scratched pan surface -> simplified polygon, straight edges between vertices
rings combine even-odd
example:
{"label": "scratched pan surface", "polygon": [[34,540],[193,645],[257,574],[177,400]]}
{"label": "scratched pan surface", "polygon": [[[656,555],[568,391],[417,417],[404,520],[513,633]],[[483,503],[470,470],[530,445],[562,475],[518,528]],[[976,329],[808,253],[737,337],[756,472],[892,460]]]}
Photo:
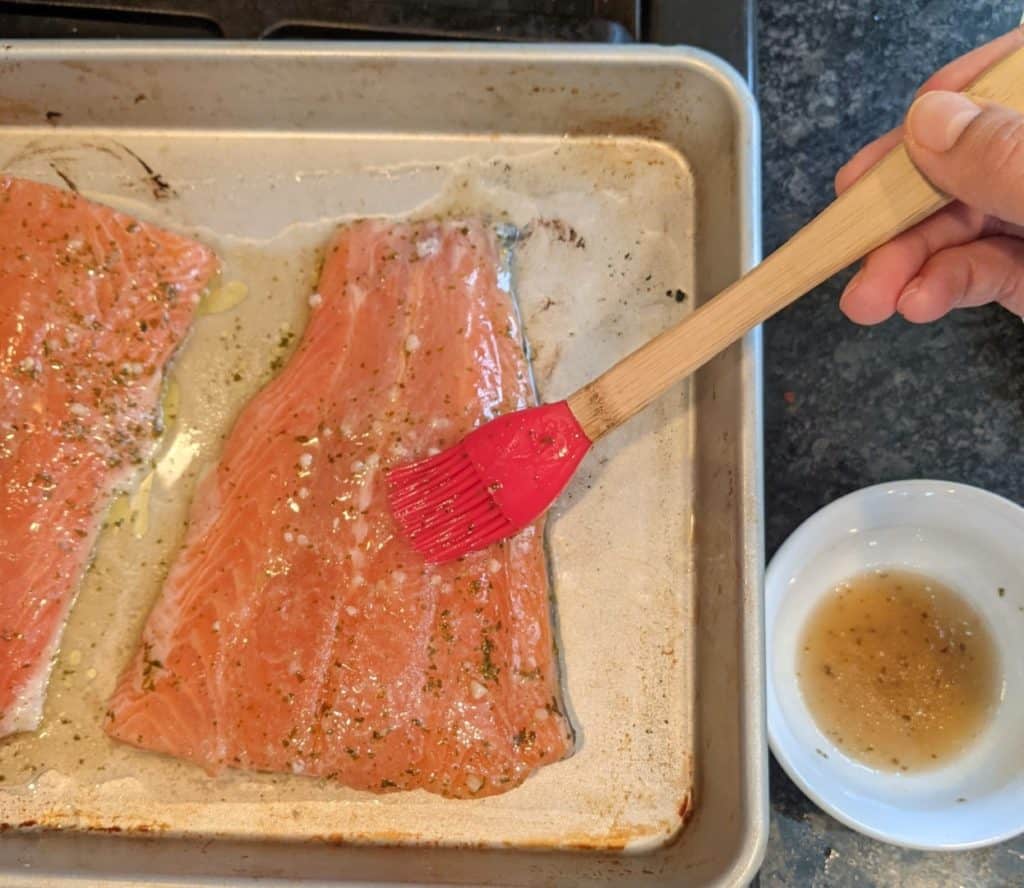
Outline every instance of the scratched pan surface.
{"label": "scratched pan surface", "polygon": [[338,884],[364,881],[478,884],[737,883],[752,876],[767,832],[762,677],[759,341],[751,336],[597,448],[551,518],[548,535],[566,705],[578,734],[575,754],[501,797],[454,802],[419,793],[374,797],[296,775],[204,774],[189,765],[113,744],[100,731],[106,697],[133,644],[175,547],[196,476],[217,456],[218,441],[245,400],[269,377],[301,330],[322,244],[336,222],[359,216],[476,213],[519,227],[514,283],[542,397],[561,397],[735,278],[758,254],[757,133],[752,101],[735,76],[713,58],[683,49],[437,46],[53,45],[34,43],[0,47],[0,170],[66,186],[204,239],[224,257],[224,275],[171,375],[168,434],[135,494],[117,503],[63,641],[41,732],[0,743],[0,878],[6,885],[63,885],[74,875],[95,884],[193,884],[254,876]]}

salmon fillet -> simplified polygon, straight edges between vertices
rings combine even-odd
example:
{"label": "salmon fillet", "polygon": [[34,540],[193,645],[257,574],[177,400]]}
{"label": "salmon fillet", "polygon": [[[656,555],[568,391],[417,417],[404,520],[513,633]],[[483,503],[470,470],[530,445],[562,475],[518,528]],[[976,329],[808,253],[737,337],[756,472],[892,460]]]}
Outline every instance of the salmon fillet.
{"label": "salmon fillet", "polygon": [[61,190],[30,181],[0,176],[0,607],[0,736],[38,728],[51,667],[75,593],[88,563],[112,495],[131,480],[153,449],[158,431],[161,381],[168,362],[187,332],[202,290],[218,267],[214,255],[203,246]]}
{"label": "salmon fillet", "polygon": [[570,725],[561,713],[541,525],[450,565],[430,566],[397,534],[386,503],[385,467],[448,446],[487,418],[529,405],[532,390],[511,301],[499,285],[499,248],[493,229],[479,222],[398,224],[364,220],[340,230],[330,246],[302,342],[284,370],[247,405],[226,442],[219,465],[202,480],[193,504],[187,537],[145,628],[142,643],[110,702],[106,731],[126,743],[191,760],[214,773],[225,767],[316,775],[370,791],[424,789],[447,796],[468,797],[500,793],[518,785],[540,766],[562,759],[571,749]]}

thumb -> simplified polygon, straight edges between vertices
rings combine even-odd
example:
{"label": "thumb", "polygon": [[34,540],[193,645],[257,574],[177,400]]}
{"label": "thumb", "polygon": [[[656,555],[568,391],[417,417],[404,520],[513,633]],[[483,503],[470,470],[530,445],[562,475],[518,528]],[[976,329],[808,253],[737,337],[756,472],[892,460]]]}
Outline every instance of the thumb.
{"label": "thumb", "polygon": [[924,94],[912,106],[907,116],[905,142],[911,158],[925,176],[937,187],[971,207],[1010,223],[1024,225],[1024,116],[1012,110],[997,106],[980,107],[961,93],[938,91]]}

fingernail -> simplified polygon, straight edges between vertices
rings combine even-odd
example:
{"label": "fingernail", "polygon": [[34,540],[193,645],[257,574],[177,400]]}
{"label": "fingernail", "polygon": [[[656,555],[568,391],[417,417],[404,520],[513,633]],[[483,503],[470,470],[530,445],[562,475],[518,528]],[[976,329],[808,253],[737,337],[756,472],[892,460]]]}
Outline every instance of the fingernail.
{"label": "fingernail", "polygon": [[919,145],[931,151],[940,153],[948,151],[955,145],[971,122],[981,113],[982,109],[964,95],[953,92],[937,91],[927,93],[915,101],[908,114],[907,126],[910,137]]}
{"label": "fingernail", "polygon": [[908,283],[901,293],[897,301],[896,308],[897,312],[902,313],[907,301],[912,301],[921,288],[921,279],[919,276]]}

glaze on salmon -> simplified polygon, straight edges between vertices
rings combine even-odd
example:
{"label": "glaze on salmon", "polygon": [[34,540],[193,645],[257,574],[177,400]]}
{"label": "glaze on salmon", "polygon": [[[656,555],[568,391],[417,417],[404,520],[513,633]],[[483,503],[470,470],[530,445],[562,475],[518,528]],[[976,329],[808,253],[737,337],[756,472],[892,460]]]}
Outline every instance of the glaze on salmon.
{"label": "glaze on salmon", "polygon": [[66,619],[114,492],[130,482],[152,451],[158,432],[161,383],[166,366],[187,332],[202,291],[218,266],[214,255],[203,246],[57,188],[0,175],[0,736],[35,729],[41,718],[47,681]]}
{"label": "glaze on salmon", "polygon": [[513,539],[452,564],[430,567],[397,535],[386,501],[385,467],[448,446],[488,417],[529,404],[531,388],[511,299],[499,285],[499,246],[492,228],[478,222],[397,224],[366,220],[341,229],[331,244],[301,344],[282,372],[247,405],[229,436],[219,465],[203,479],[194,501],[187,538],[144,630],[142,645],[111,700],[107,731],[121,741],[192,760],[214,773],[225,767],[322,776],[368,791],[423,789],[448,796],[469,797],[500,793],[518,785],[540,766],[562,759],[572,749],[568,722],[561,713],[541,525],[532,526]]}

